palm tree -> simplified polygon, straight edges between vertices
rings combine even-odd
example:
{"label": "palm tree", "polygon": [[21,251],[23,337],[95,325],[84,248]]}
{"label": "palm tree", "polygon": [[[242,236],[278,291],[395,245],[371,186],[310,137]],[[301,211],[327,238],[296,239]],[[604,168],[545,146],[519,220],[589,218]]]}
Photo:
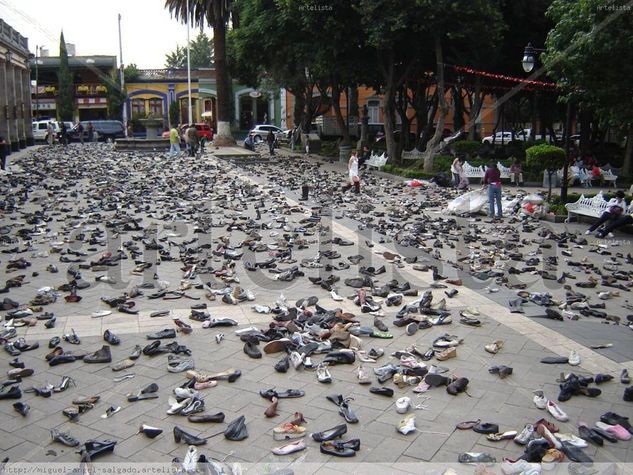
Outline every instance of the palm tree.
{"label": "palm tree", "polygon": [[195,26],[204,26],[205,23],[213,29],[214,59],[215,65],[217,96],[217,132],[215,140],[216,145],[230,145],[235,144],[230,128],[230,80],[226,60],[226,33],[227,25],[232,13],[232,0],[165,0],[165,7],[169,10],[171,15],[184,23],[190,22]]}

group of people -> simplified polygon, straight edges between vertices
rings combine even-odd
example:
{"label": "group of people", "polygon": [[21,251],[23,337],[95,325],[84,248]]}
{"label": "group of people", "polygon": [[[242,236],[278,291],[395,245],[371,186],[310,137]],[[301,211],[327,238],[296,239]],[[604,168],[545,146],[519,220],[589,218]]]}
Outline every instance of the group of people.
{"label": "group of people", "polygon": [[[85,140],[84,136],[84,132],[87,131],[87,141],[90,143],[96,141],[97,135],[93,124],[89,121],[86,129],[80,121],[75,127],[76,134],[81,144],[83,144]],[[62,145],[67,146],[69,142],[69,136],[70,132],[65,122],[61,121],[59,123],[59,140]],[[54,144],[56,136],[55,128],[53,122],[48,121],[46,139],[49,146]]]}
{"label": "group of people", "polygon": [[606,210],[601,216],[584,234],[590,234],[598,230],[596,237],[600,238],[613,237],[612,231],[626,225],[633,224],[633,213],[627,213],[627,205],[624,192],[622,190],[618,190],[613,198],[607,204]]}
{"label": "group of people", "polygon": [[[197,128],[192,124],[185,129],[183,137],[185,142],[187,153],[189,157],[195,157],[199,147],[203,145],[199,139]],[[170,148],[169,155],[173,157],[178,156],[181,151],[180,145],[181,139],[178,129],[176,127],[172,127],[169,132]]]}

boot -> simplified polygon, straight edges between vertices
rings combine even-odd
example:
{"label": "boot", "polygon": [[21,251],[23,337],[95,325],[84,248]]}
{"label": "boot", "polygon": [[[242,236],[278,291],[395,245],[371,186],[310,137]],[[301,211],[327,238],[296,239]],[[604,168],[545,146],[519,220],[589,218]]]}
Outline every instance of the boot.
{"label": "boot", "polygon": [[354,185],[354,193],[356,194],[360,194],[360,182],[355,182]]}
{"label": "boot", "polygon": [[174,439],[176,443],[180,443],[182,441],[190,445],[203,445],[207,443],[207,438],[200,438],[186,432],[179,428],[180,427],[175,426],[173,430]]}
{"label": "boot", "polygon": [[86,363],[110,363],[112,360],[110,346],[104,344],[101,349],[95,352],[84,357],[83,361]]}
{"label": "boot", "polygon": [[301,187],[302,192],[302,196],[300,199],[300,201],[307,201],[309,197],[309,186],[305,184]]}

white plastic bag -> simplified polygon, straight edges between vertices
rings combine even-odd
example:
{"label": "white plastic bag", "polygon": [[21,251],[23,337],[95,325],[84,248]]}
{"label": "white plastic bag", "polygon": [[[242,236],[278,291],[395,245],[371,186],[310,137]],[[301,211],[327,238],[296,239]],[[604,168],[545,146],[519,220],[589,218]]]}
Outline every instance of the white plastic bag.
{"label": "white plastic bag", "polygon": [[488,203],[487,191],[484,189],[479,189],[464,194],[449,202],[447,206],[447,211],[456,214],[464,214],[468,213],[473,214],[482,210]]}

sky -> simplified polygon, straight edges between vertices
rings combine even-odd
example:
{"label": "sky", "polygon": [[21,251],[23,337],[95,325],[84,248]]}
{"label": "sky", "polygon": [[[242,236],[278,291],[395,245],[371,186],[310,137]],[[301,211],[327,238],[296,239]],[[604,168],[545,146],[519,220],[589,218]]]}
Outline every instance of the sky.
{"label": "sky", "polygon": [[[185,46],[187,39],[187,27],[171,17],[162,0],[0,0],[0,18],[29,40],[29,48],[34,55],[37,46],[48,48],[50,56],[57,56],[59,51],[59,36],[63,28],[66,43],[75,43],[76,55],[111,55],[119,57],[118,14],[122,14],[121,27],[124,65],[135,63],[140,69],[163,68],[165,55],[175,49],[176,45]],[[197,35],[198,28],[192,28],[190,32],[191,39]],[[211,37],[212,31],[205,28],[205,33]]]}

